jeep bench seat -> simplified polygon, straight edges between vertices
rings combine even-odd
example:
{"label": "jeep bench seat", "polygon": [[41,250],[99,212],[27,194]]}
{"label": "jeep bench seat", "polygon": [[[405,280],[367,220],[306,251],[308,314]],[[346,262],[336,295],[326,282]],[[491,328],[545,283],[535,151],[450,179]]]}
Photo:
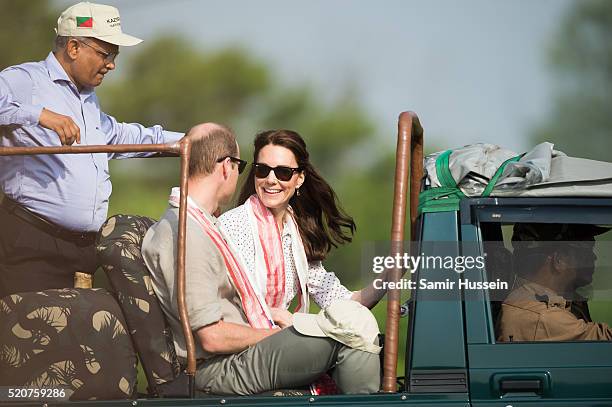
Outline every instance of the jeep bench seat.
{"label": "jeep bench seat", "polygon": [[166,321],[153,289],[149,272],[142,258],[141,250],[142,242],[147,230],[156,221],[146,217],[120,214],[110,217],[101,228],[97,238],[96,247],[99,265],[106,274],[111,286],[111,290],[123,312],[135,348],[139,356],[149,385],[148,390],[151,395],[170,397],[188,397],[189,393],[187,376],[182,372],[175,350],[171,331]]}
{"label": "jeep bench seat", "polygon": [[134,397],[136,384],[136,355],[121,310],[113,297],[105,289],[88,289],[67,288],[14,294],[0,299],[0,386],[64,390],[66,400],[125,399]]}

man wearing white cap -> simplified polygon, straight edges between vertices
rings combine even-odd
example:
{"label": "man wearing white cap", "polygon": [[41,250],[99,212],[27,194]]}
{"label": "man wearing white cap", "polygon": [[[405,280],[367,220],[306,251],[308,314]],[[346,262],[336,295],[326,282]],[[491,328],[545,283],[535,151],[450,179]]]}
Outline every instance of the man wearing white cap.
{"label": "man wearing white cap", "polygon": [[[106,74],[114,69],[119,47],[136,45],[143,40],[122,33],[119,11],[115,7],[83,2],[70,7],[59,16],[56,32],[55,48],[44,61],[27,63],[9,67],[0,73],[0,146],[51,146],[79,144],[83,145],[171,143],[180,139],[183,134],[163,130],[160,126],[146,127],[133,123],[122,123],[101,111],[94,88],[101,84]],[[75,272],[94,273],[95,267],[94,235],[106,219],[111,186],[109,175],[108,159],[144,156],[148,154],[80,154],[74,155],[0,156],[0,184],[4,198],[0,197],[0,297],[14,293],[72,286]]]}

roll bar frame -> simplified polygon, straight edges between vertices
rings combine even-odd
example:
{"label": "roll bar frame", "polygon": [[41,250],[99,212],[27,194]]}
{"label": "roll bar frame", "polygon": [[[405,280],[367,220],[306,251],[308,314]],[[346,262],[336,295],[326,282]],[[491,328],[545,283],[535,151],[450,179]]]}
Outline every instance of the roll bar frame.
{"label": "roll bar frame", "polygon": [[180,194],[178,236],[177,249],[178,253],[177,264],[177,278],[178,310],[187,350],[187,363],[186,374],[189,380],[189,391],[192,399],[195,393],[195,373],[196,369],[195,344],[189,323],[185,299],[185,263],[186,215],[188,188],[188,167],[191,150],[190,139],[183,138],[180,142],[172,144],[147,144],[101,145],[37,147],[0,147],[0,156],[33,155],[62,154],[120,153],[143,152],[162,153],[163,156],[180,156]]}
{"label": "roll bar frame", "polygon": [[[418,117],[414,112],[406,111],[399,114],[396,156],[396,162],[391,234],[391,256],[402,253],[405,234],[404,227],[406,219],[406,204],[408,192],[408,184],[410,184],[410,190],[409,203],[411,240],[415,238],[418,203],[421,181],[423,177],[423,130]],[[384,353],[382,392],[393,393],[397,391],[397,368],[399,333],[400,303],[400,289],[388,289]],[[389,281],[397,281],[401,278],[402,272],[398,267],[389,270]]]}

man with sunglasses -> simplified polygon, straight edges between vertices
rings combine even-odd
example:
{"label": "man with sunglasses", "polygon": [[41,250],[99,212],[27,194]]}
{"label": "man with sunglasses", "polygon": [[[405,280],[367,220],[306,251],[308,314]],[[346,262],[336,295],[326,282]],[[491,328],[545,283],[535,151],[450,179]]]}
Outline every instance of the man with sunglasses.
{"label": "man with sunglasses", "polygon": [[515,287],[502,304],[501,312],[496,325],[497,340],[503,342],[545,341],[612,340],[612,328],[606,324],[592,321],[586,300],[578,294],[576,290],[591,283],[595,269],[594,236],[607,232],[609,229],[591,225],[519,223],[515,225],[512,239],[514,268],[516,275]]}
{"label": "man with sunglasses", "polygon": [[[180,139],[183,134],[164,130],[159,126],[147,127],[134,123],[122,123],[102,112],[94,89],[101,84],[106,74],[113,70],[120,46],[134,46],[143,40],[122,33],[119,11],[113,7],[90,3],[79,3],[65,10],[58,19],[54,49],[44,61],[26,63],[10,67],[0,73],[0,145],[5,147],[20,146],[36,146],[83,145],[172,143]],[[111,186],[109,175],[108,159],[146,156],[145,152],[125,154],[100,154],[9,156],[0,157],[0,225],[0,298],[12,293],[73,286],[75,271],[91,275],[96,268],[94,244],[95,234],[106,218]]]}

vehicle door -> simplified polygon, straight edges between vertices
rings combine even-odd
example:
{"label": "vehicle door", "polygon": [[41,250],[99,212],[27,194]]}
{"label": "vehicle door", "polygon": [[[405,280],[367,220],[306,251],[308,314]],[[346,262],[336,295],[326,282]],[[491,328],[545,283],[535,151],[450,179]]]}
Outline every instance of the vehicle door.
{"label": "vehicle door", "polygon": [[[612,341],[532,342],[496,342],[495,322],[498,316],[500,303],[511,288],[504,293],[496,290],[463,290],[466,329],[470,398],[473,406],[527,406],[538,405],[591,406],[612,405]],[[511,284],[516,276],[512,276],[512,249],[508,244],[512,231],[512,225],[517,222],[570,223],[612,225],[612,199],[529,199],[514,198],[510,199],[479,199],[462,205],[461,239],[464,253],[487,255],[486,267],[468,271],[461,277],[472,281],[493,282],[504,277]],[[589,303],[593,321],[612,321],[612,292],[610,288],[612,281],[612,231],[597,237],[596,253],[599,258],[593,282],[592,298]]]}

